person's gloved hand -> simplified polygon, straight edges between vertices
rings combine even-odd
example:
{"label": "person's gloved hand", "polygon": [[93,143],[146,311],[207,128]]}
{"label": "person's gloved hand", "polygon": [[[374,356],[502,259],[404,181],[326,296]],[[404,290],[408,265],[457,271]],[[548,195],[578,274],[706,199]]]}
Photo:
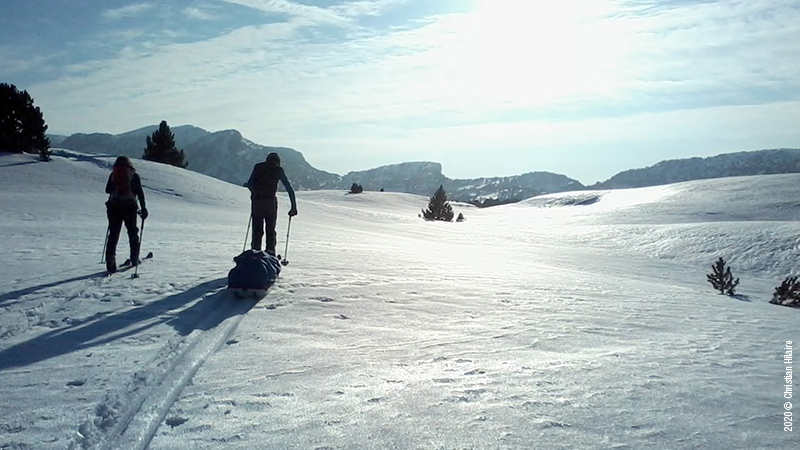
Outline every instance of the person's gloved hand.
{"label": "person's gloved hand", "polygon": [[288,213],[289,216],[292,217],[297,215],[298,213],[298,212],[296,208],[292,208]]}
{"label": "person's gloved hand", "polygon": [[140,214],[143,220],[146,220],[149,214],[148,215],[148,211],[146,208],[142,208],[140,212]]}

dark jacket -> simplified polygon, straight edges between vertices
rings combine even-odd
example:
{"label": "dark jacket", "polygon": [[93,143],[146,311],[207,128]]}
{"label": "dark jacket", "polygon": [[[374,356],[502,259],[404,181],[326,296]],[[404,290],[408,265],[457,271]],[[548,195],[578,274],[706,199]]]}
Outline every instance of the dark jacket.
{"label": "dark jacket", "polygon": [[135,203],[137,198],[138,198],[141,208],[145,209],[145,199],[139,175],[131,169],[133,172],[130,178],[130,182],[131,188],[129,193],[124,194],[117,192],[116,185],[113,179],[113,173],[109,175],[105,191],[109,196],[109,202],[124,202],[129,201]]}
{"label": "dark jacket", "polygon": [[292,209],[296,209],[296,201],[294,191],[288,180],[282,167],[278,166],[271,166],[266,161],[255,165],[252,173],[248,181],[245,185],[251,192],[251,198],[254,202],[261,200],[271,200],[275,199],[278,185],[278,181],[282,182],[289,196]]}

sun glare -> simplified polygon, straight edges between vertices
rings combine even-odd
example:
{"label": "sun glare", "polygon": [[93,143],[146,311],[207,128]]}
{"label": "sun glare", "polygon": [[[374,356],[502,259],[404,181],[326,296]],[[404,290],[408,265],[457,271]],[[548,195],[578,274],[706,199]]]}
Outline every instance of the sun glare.
{"label": "sun glare", "polygon": [[534,106],[557,102],[560,98],[588,93],[603,95],[609,93],[619,81],[616,72],[627,51],[623,34],[604,19],[613,9],[613,4],[603,0],[570,0],[555,2],[546,2],[523,0],[478,0],[465,32],[462,61],[469,69],[475,84],[481,86],[484,94],[496,100]]}

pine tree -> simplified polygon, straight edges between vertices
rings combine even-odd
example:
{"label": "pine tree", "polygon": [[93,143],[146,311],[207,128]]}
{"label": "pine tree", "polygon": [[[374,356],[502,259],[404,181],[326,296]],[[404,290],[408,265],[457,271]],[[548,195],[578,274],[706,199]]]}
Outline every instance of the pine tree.
{"label": "pine tree", "polygon": [[423,217],[427,220],[436,220],[447,221],[449,222],[453,220],[454,214],[452,208],[447,199],[447,195],[441,184],[440,186],[430,199],[429,205],[427,210],[423,210],[422,213]]}
{"label": "pine tree", "polygon": [[739,285],[739,280],[737,277],[734,281],[729,265],[726,269],[726,263],[721,256],[717,261],[715,265],[712,265],[712,273],[707,275],[707,279],[715,289],[719,290],[721,294],[726,294],[731,296],[735,295],[735,288]]}
{"label": "pine tree", "polygon": [[162,163],[184,168],[188,167],[188,162],[185,161],[185,155],[183,150],[177,150],[174,135],[171,131],[166,121],[161,121],[158,129],[151,136],[147,136],[146,141],[146,147],[144,151],[143,159]]}
{"label": "pine tree", "polygon": [[50,154],[50,142],[45,133],[47,128],[40,108],[34,106],[34,101],[26,90],[20,91],[13,84],[0,83],[0,151],[13,152],[38,152],[43,160],[49,160]]}
{"label": "pine tree", "polygon": [[792,277],[787,277],[780,286],[776,287],[773,297],[770,303],[780,305],[800,308],[800,283],[797,276]]}

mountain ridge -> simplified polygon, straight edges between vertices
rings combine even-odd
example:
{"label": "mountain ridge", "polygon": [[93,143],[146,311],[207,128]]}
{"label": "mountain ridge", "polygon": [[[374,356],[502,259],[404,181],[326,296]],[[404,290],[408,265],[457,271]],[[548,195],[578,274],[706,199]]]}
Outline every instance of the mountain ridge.
{"label": "mountain ridge", "polygon": [[[340,175],[316,169],[305,158],[301,152],[288,147],[265,146],[246,139],[238,130],[232,129],[211,132],[189,124],[171,127],[178,149],[184,150],[189,164],[188,169],[239,185],[247,180],[254,164],[265,160],[268,153],[277,152],[281,157],[288,177],[296,190],[347,189],[355,182],[367,190],[381,190],[429,195],[442,184],[452,200],[479,203],[489,200],[493,203],[517,201],[543,194],[590,189],[618,189],[653,186],[678,182],[732,176],[789,173],[800,173],[800,150],[787,148],[734,152],[704,158],[698,157],[661,161],[651,166],[621,171],[605,181],[586,186],[566,175],[542,171],[534,171],[512,176],[463,179],[450,178],[444,175],[441,163],[429,161],[403,162]],[[140,158],[144,150],[146,137],[158,128],[156,124],[115,135],[104,133],[78,133],[68,136],[58,136],[59,147],[79,151],[115,155],[126,155]]]}

